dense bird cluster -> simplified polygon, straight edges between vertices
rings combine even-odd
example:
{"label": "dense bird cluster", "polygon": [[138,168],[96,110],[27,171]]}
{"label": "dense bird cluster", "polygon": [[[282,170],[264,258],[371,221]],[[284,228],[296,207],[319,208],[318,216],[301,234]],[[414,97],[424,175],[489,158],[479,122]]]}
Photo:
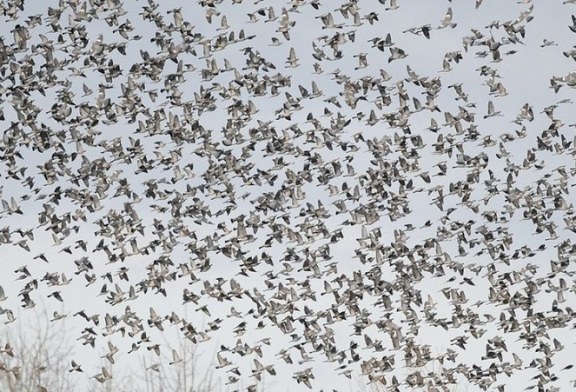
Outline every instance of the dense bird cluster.
{"label": "dense bird cluster", "polygon": [[[159,358],[147,371],[157,371],[160,360],[174,367],[183,363],[179,350],[165,346],[162,334],[179,335],[199,345],[216,341],[215,368],[228,388],[257,391],[265,380],[288,375],[292,388],[338,387],[343,380],[358,378],[389,391],[409,390],[444,391],[462,387],[504,391],[511,381],[539,391],[558,391],[576,378],[565,352],[573,349],[574,310],[568,305],[575,299],[576,217],[573,202],[576,147],[572,95],[576,73],[537,74],[519,84],[513,77],[534,66],[519,57],[574,66],[576,49],[537,36],[538,4],[526,0],[510,7],[516,14],[480,26],[474,17],[458,19],[458,13],[501,15],[498,1],[455,2],[369,1],[293,0],[289,1],[203,0],[173,8],[163,1],[73,0],[34,3],[12,0],[0,3],[4,34],[0,42],[0,90],[2,137],[0,141],[2,278],[0,313],[7,328],[43,303],[54,323],[72,320],[79,349],[69,371],[105,384],[114,378],[114,368],[145,351]],[[576,29],[571,1],[563,1],[563,20],[548,21],[548,27],[571,40]],[[10,367],[11,342],[2,342],[0,371],[19,377],[19,367]],[[83,363],[82,349],[93,352],[113,367]]]}

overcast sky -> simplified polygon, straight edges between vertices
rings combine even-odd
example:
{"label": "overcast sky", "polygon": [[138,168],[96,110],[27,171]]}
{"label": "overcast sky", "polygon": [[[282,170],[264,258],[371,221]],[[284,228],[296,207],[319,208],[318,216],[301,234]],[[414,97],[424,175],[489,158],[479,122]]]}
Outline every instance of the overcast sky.
{"label": "overcast sky", "polygon": [[[378,1],[358,1],[344,14],[345,3],[225,1],[215,5],[162,0],[156,10],[167,26],[179,24],[177,14],[190,25],[188,44],[177,31],[170,35],[142,17],[149,2],[106,2],[92,13],[89,4],[62,8],[58,30],[50,26],[47,8],[57,9],[59,2],[35,2],[0,23],[3,40],[15,53],[3,63],[1,197],[8,207],[0,216],[11,238],[3,237],[0,283],[8,297],[0,306],[13,312],[16,320],[1,327],[9,330],[30,324],[40,313],[57,311],[68,329],[74,360],[83,365],[84,374],[73,374],[78,385],[94,387],[110,342],[119,347],[112,370],[115,378],[140,368],[141,360],[168,363],[183,336],[180,324],[163,321],[163,334],[149,322],[151,307],[162,319],[173,312],[211,339],[197,344],[200,372],[213,371],[221,391],[242,390],[256,383],[258,390],[309,390],[294,375],[312,368],[312,390],[356,390],[369,381],[361,364],[391,355],[396,363],[384,373],[388,383],[418,372],[431,384],[459,365],[500,368],[487,389],[519,390],[536,385],[545,343],[554,350],[554,338],[565,347],[554,354],[544,387],[566,389],[576,377],[569,365],[574,342],[569,323],[561,328],[552,328],[552,304],[563,296],[563,315],[574,300],[573,266],[554,274],[550,266],[561,257],[560,245],[572,244],[571,209],[554,207],[559,197],[569,204],[573,201],[574,126],[571,79],[574,33],[573,4],[486,1],[398,1],[398,10]],[[140,335],[106,334],[105,315],[122,319],[128,305],[152,339],[136,353],[127,353]],[[533,281],[538,287],[530,312],[489,300],[496,288],[524,297]],[[347,353],[341,363],[328,361],[321,345],[316,350],[302,335],[315,321],[324,348],[333,332],[336,351]],[[428,348],[435,359],[454,350],[457,362],[430,360],[422,367],[406,366],[405,353],[410,345]],[[524,329],[506,332],[502,318],[512,317],[535,331],[539,322],[547,332],[528,345]],[[256,222],[246,230],[255,241],[240,240],[241,255],[225,255],[238,233],[238,221]],[[366,293],[356,300],[360,312],[336,301],[361,279]],[[225,292],[238,282],[244,294],[221,301],[207,294],[222,279]],[[386,171],[385,164],[402,170],[379,190],[371,186],[370,176]],[[382,294],[370,288],[377,273],[390,289],[391,310],[384,309]],[[415,258],[386,259],[385,250],[401,243],[414,251]],[[275,320],[257,314],[259,292],[271,307],[284,306]],[[539,231],[526,214],[529,200],[541,209],[546,223]],[[449,391],[476,391],[481,387],[457,373]],[[375,200],[377,220],[353,222],[355,213]],[[502,338],[507,346],[500,358],[487,358],[486,344]],[[466,294],[461,307],[468,320],[459,321],[449,289]],[[138,297],[112,304],[110,292],[134,288]],[[29,293],[36,306],[23,309],[21,290],[36,278],[38,285]],[[215,368],[217,351],[237,367],[241,375]],[[255,360],[275,367],[275,377],[263,372],[262,382],[254,378]],[[176,274],[162,283],[164,294],[153,287],[141,293],[139,283]],[[287,199],[284,210],[265,210],[263,200],[281,196]],[[95,349],[77,340],[88,325],[96,330]],[[60,287],[50,286],[43,276],[64,273],[72,282]],[[146,75],[146,58],[162,58],[164,62],[156,76]],[[24,95],[40,110],[28,119],[17,101]],[[436,316],[450,324],[446,328],[428,321],[424,309],[434,303]],[[100,315],[98,327],[73,314],[81,310]],[[403,126],[385,120],[407,108],[411,113]],[[63,68],[46,74],[48,48]],[[395,350],[387,327],[401,331],[401,347]],[[326,315],[336,309],[347,318],[328,325]],[[452,187],[469,182],[469,203]],[[516,362],[513,353],[524,362],[507,377],[501,369]],[[125,223],[137,216],[143,232],[126,230]],[[367,347],[365,337],[382,341],[383,353]],[[196,303],[183,304],[184,289],[199,295]],[[232,348],[245,344],[263,352],[234,353]],[[294,331],[284,333],[279,325],[290,315]],[[395,218],[394,194],[407,205]],[[206,247],[210,268],[206,268],[196,249]],[[182,276],[182,264],[197,265],[192,276]],[[402,48],[405,58],[390,60],[391,48]],[[549,136],[551,151],[539,149],[543,133]],[[22,78],[31,60],[38,77]],[[233,33],[236,39],[242,33],[247,40],[219,45]],[[183,126],[184,138],[175,136],[175,115]],[[303,89],[312,94],[314,81],[322,95],[303,98]],[[480,159],[476,166],[460,164],[464,156]],[[263,62],[257,69],[247,69],[250,56]],[[282,241],[273,238],[274,227],[285,227]],[[309,210],[321,206],[328,212],[319,219]],[[90,261],[92,269],[77,273],[81,260]],[[439,152],[438,146],[453,143],[453,154]],[[17,26],[27,27],[29,40],[21,40]],[[431,101],[429,83],[436,79],[438,91]],[[278,355],[285,349],[294,362],[289,365]],[[90,107],[97,107],[97,121],[88,121]],[[251,272],[245,266],[254,256],[260,260]],[[468,339],[464,350],[454,342],[460,335]],[[377,48],[389,33],[394,44]],[[448,119],[460,116],[461,133]],[[143,128],[157,119],[158,133]],[[363,231],[380,244],[371,249]],[[506,262],[490,251],[501,246]],[[415,249],[436,243],[420,257]],[[344,174],[328,178],[339,163]],[[351,93],[350,86],[357,82],[366,89]],[[147,348],[160,343],[161,357]],[[320,221],[328,235],[313,232]],[[425,304],[416,305],[411,295],[419,294]],[[430,267],[445,262],[444,274]],[[314,258],[320,272],[305,265]],[[460,86],[467,99],[460,98],[454,85]],[[470,337],[473,329],[485,331],[476,338]],[[514,191],[522,195],[514,210]],[[35,238],[17,233],[31,229]],[[163,50],[157,42],[172,39]],[[202,208],[212,215],[200,220]],[[363,320],[371,322],[355,334]],[[550,117],[544,110],[557,104]],[[139,110],[131,117],[130,103]],[[429,130],[433,119],[440,129]],[[300,242],[288,233],[301,233]],[[327,284],[338,293],[325,293]],[[406,157],[405,148],[418,156]],[[232,307],[242,316],[230,316]],[[17,270],[26,265],[29,275]],[[125,267],[129,281],[121,279]],[[342,200],[348,211],[337,208]],[[134,252],[148,247],[149,254]],[[239,381],[227,384],[231,375]]]}

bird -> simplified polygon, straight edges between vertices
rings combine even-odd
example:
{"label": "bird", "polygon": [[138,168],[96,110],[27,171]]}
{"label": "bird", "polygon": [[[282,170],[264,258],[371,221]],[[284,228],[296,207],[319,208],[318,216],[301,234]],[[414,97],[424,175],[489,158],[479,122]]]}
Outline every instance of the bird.
{"label": "bird", "polygon": [[453,23],[452,20],[453,16],[453,12],[451,7],[450,6],[447,10],[445,15],[442,20],[438,29],[442,29],[448,27],[455,28],[457,25],[457,23]]}
{"label": "bird", "polygon": [[407,55],[403,49],[396,47],[391,47],[389,48],[390,52],[390,56],[388,59],[388,63],[393,62],[391,61],[402,59],[407,57]]}
{"label": "bird", "polygon": [[488,101],[488,104],[487,113],[484,117],[485,119],[491,117],[500,116],[502,115],[500,111],[495,111],[494,106],[492,101]]}
{"label": "bird", "polygon": [[290,48],[289,55],[289,56],[286,62],[290,68],[294,68],[298,67],[298,59],[295,52],[294,48]]}
{"label": "bird", "polygon": [[172,361],[168,363],[170,364],[168,365],[172,365],[177,364],[182,362],[182,360],[179,355],[177,351],[176,350],[172,350]]}
{"label": "bird", "polygon": [[572,32],[576,33],[576,17],[575,15],[571,15],[572,24],[568,26],[569,28]]}
{"label": "bird", "polygon": [[71,360],[71,369],[70,367],[69,372],[83,372],[80,365],[78,364],[73,360]]}

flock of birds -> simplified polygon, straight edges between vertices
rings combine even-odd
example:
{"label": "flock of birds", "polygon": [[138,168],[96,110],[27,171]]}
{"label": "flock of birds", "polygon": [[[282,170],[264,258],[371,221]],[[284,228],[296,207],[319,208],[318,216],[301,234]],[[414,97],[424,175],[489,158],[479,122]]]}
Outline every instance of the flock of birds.
{"label": "flock of birds", "polygon": [[[95,352],[107,365],[91,365],[70,357],[70,372],[103,384],[113,382],[116,367],[145,351],[158,359],[147,371],[157,372],[161,363],[183,365],[182,353],[164,344],[163,335],[178,335],[200,346],[215,341],[214,368],[228,389],[257,391],[265,381],[288,375],[293,388],[318,389],[354,378],[388,391],[412,390],[449,391],[461,388],[504,391],[512,380],[536,391],[557,391],[575,381],[573,366],[563,354],[573,349],[574,310],[569,306],[575,295],[576,217],[573,203],[576,145],[572,100],[576,74],[538,75],[522,86],[506,84],[516,57],[526,54],[574,66],[576,50],[547,38],[536,42],[532,25],[539,18],[537,2],[521,1],[514,17],[479,26],[472,17],[459,19],[457,9],[473,14],[492,6],[499,16],[500,2],[433,2],[439,16],[415,11],[414,20],[425,18],[427,23],[396,29],[411,21],[394,16],[417,2],[352,0],[338,3],[325,0],[292,0],[286,3],[242,0],[202,0],[170,9],[164,1],[64,0],[33,5],[21,0],[0,2],[4,36],[0,39],[1,167],[2,202],[0,240],[4,257],[0,291],[2,328],[11,328],[40,304],[49,310],[52,323],[73,322],[79,351]],[[564,37],[575,38],[574,1],[564,1],[566,20],[550,22]],[[21,367],[11,364],[13,343],[1,340],[0,371],[17,379]],[[516,102],[524,97],[559,97],[553,102]],[[438,56],[442,40],[455,47]]]}

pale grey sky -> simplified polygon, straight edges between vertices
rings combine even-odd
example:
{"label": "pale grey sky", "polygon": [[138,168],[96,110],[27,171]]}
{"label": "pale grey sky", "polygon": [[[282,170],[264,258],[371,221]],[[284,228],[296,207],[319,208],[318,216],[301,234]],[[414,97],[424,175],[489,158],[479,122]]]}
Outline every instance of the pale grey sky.
{"label": "pale grey sky", "polygon": [[[365,362],[387,356],[395,359],[394,367],[371,372],[403,383],[397,388],[408,391],[407,376],[419,371],[427,384],[446,379],[452,368],[455,381],[448,390],[473,392],[482,388],[454,370],[461,364],[488,373],[491,365],[498,370],[487,389],[503,385],[512,392],[536,385],[545,346],[560,342],[565,348],[554,353],[544,388],[566,390],[576,376],[568,366],[574,342],[569,327],[552,328],[551,308],[561,285],[563,315],[574,301],[573,266],[553,275],[550,260],[558,260],[560,243],[571,244],[575,233],[567,229],[573,210],[554,207],[559,197],[571,204],[574,166],[574,119],[571,86],[551,89],[551,80],[572,73],[575,61],[562,53],[573,50],[573,4],[485,1],[476,9],[474,1],[398,1],[398,10],[376,1],[351,2],[345,19],[340,2],[243,2],[159,2],[156,12],[173,25],[175,7],[190,25],[187,44],[177,32],[169,34],[141,18],[149,2],[104,2],[94,13],[64,8],[60,17],[61,30],[53,33],[45,9],[58,7],[58,2],[27,4],[15,19],[0,24],[4,45],[15,47],[15,25],[29,25],[28,47],[7,61],[0,89],[3,112],[2,199],[10,206],[13,197],[24,214],[2,212],[0,225],[12,234],[1,246],[6,271],[0,277],[7,298],[0,306],[12,310],[17,320],[2,327],[8,329],[29,323],[42,311],[62,313],[74,347],[74,360],[83,364],[84,374],[74,374],[81,389],[99,386],[92,377],[100,372],[110,342],[119,347],[112,374],[119,377],[139,368],[140,360],[169,362],[182,330],[165,320],[163,335],[148,323],[151,306],[161,318],[174,312],[201,331],[220,318],[198,347],[201,371],[214,371],[223,392],[257,385],[258,390],[309,390],[293,377],[311,367],[313,390],[357,390],[368,380]],[[136,353],[126,353],[139,338],[106,333],[105,314],[122,319],[127,305],[142,321],[143,329],[152,339]],[[44,56],[50,44],[63,69],[52,72],[54,84],[41,92],[16,75],[33,58],[33,73],[43,72]],[[113,305],[100,293],[105,282],[108,290],[128,292],[156,274],[175,277],[162,283],[166,296],[153,289]],[[496,289],[523,297],[533,281],[537,285],[531,315],[490,301]],[[223,290],[230,292],[232,279],[254,298],[261,292],[276,320],[255,313],[261,309],[247,294],[221,301],[207,294],[223,278]],[[455,350],[456,362],[430,360],[422,367],[406,366],[405,356],[411,344],[429,349],[433,358]],[[255,220],[254,243],[240,239],[243,256],[224,256],[242,218]],[[94,349],[76,340],[90,324],[74,313],[100,314]],[[390,48],[380,51],[368,41],[388,35],[408,56],[389,62]],[[67,104],[73,117],[84,115],[81,123],[59,123],[54,119],[65,92],[73,94]],[[157,81],[145,76],[144,53],[166,59]],[[404,93],[411,112],[404,129],[391,127],[386,119],[398,112]],[[413,185],[399,201],[405,200],[410,212],[392,221],[387,213],[410,179]],[[353,212],[372,202],[379,218],[349,226]],[[231,367],[213,369],[221,345],[230,349],[220,353],[239,369],[238,383],[228,384]],[[354,288],[364,291],[356,310],[326,291],[326,281],[343,299]],[[36,118],[27,123],[18,107],[18,93],[40,108]],[[391,287],[392,309],[386,310],[371,278],[381,272],[382,287]],[[389,257],[399,230],[406,232],[404,242],[414,256]],[[369,179],[386,175],[385,164],[401,169],[402,161],[408,165],[380,189]],[[529,201],[542,210],[542,233],[523,214]],[[486,344],[502,337],[507,345],[501,359],[487,358]],[[437,111],[428,110],[426,82],[438,78]],[[72,282],[56,289],[40,279],[48,273],[65,273]],[[39,286],[29,293],[36,307],[22,310],[20,291],[35,278]],[[453,187],[476,174],[480,177],[472,184],[468,205]],[[286,210],[263,210],[263,198],[283,194]],[[454,298],[446,299],[443,288],[465,293],[467,300],[456,317]],[[458,166],[459,154],[476,157],[487,156],[485,166]],[[352,83],[364,80],[367,91],[358,90],[354,108],[345,103]],[[274,364],[276,376],[265,374],[260,382],[254,377],[255,359],[265,366]],[[130,100],[144,103],[133,122],[121,110]],[[504,331],[501,317],[513,314],[523,327],[516,331]],[[88,122],[90,107],[105,107],[108,98],[112,108],[93,123]],[[223,132],[242,118],[238,140],[230,145]],[[218,36],[239,37],[241,29],[251,39],[218,47]],[[347,354],[341,363],[325,361],[333,333],[335,352]],[[450,323],[446,328],[428,321],[424,309],[433,304],[438,318]],[[518,171],[510,185],[521,194],[513,212],[514,190],[507,189],[507,176],[515,164]],[[421,137],[417,160],[402,156],[403,136],[409,152]],[[103,62],[98,57],[103,45],[123,45],[126,55],[114,48]],[[194,280],[179,276],[185,263],[198,264]],[[249,49],[267,66],[246,70]],[[443,58],[456,51],[463,57],[443,73]],[[331,215],[315,221],[307,204],[315,208],[321,204]],[[554,122],[543,110],[553,104],[558,134],[544,131]],[[528,346],[524,329],[537,332],[539,324],[546,331]],[[177,115],[185,136],[179,140],[169,133]],[[311,93],[313,81],[323,93],[317,98],[302,98],[301,86]],[[140,220],[143,233],[121,229],[129,219]],[[394,349],[388,328],[402,331],[400,349]],[[100,241],[117,257],[125,250],[126,260],[110,263]],[[365,336],[382,341],[382,353],[366,347]],[[543,132],[549,134],[552,151],[537,150]],[[181,304],[185,288],[198,295],[198,303]],[[489,254],[490,246],[501,246],[509,264]],[[174,42],[166,51],[154,43],[160,34]],[[206,247],[211,269],[202,268],[199,248]],[[243,276],[241,258],[246,264],[256,256],[260,262]],[[501,369],[515,365],[514,353],[524,362],[507,377]],[[91,262],[93,270],[75,274],[82,258]],[[407,30],[430,25],[430,39]],[[51,161],[57,174],[52,181],[41,175]],[[322,222],[328,237],[303,228]],[[447,113],[460,117],[463,133],[449,123]],[[313,345],[302,336],[306,327],[319,335]],[[513,123],[527,103],[534,115]],[[295,331],[283,333],[279,325],[289,316]],[[160,122],[158,134],[142,132],[148,123]],[[52,139],[50,148],[43,148],[42,123]],[[229,350],[243,344],[256,349],[242,355]],[[452,155],[438,153],[437,145],[454,145]],[[292,47],[300,66],[286,67]],[[201,110],[201,98],[213,99],[214,108]],[[494,61],[488,41],[498,48],[502,61]],[[492,92],[489,84],[501,83],[507,95]],[[340,162],[343,174],[323,181]],[[145,348],[161,343],[162,359]],[[207,78],[213,59],[222,71]],[[419,256],[416,251],[435,240],[439,243]],[[459,335],[467,338],[465,350],[453,343]],[[303,265],[315,257],[320,273]],[[294,362],[287,364],[278,354],[284,348]],[[31,274],[19,280],[18,268],[25,265]],[[362,243],[365,228],[377,244]],[[460,85],[468,101],[459,100],[454,85]],[[489,101],[502,116],[487,116]],[[381,164],[369,145],[380,144]],[[382,94],[389,95],[391,104],[378,107]],[[33,230],[33,239],[18,234],[17,229]],[[47,225],[39,221],[44,210],[53,220]],[[48,228],[63,219],[68,230]],[[444,198],[442,211],[434,202],[440,191]],[[117,225],[116,241],[104,228]],[[271,235],[284,226],[282,243]],[[322,247],[330,247],[330,259],[322,260]],[[348,212],[338,213],[337,201],[344,201]],[[417,316],[416,331],[407,320],[409,314]],[[211,211],[204,223],[199,219],[202,208]],[[432,118],[441,127],[436,133],[429,130]],[[129,281],[120,279],[119,269],[126,267]],[[327,323],[339,311],[347,319]],[[129,24],[128,42],[118,31]],[[151,244],[150,254],[131,254]],[[11,166],[9,146],[19,153]],[[34,26],[30,15],[39,15],[42,24]],[[221,164],[220,178],[208,169]],[[91,212],[97,194],[102,208]],[[106,80],[106,72],[120,72],[118,77]],[[60,291],[63,304],[48,294]],[[453,16],[438,30],[449,9]],[[228,317],[233,306],[243,316]],[[471,329],[485,331],[476,338],[471,337]],[[419,76],[414,84],[406,66]],[[356,335],[355,328],[363,322],[369,323]],[[557,239],[547,231],[554,222]],[[415,111],[414,97],[425,107]],[[330,239],[340,228],[343,238]],[[161,246],[173,237],[173,248]],[[493,79],[480,71],[493,69]],[[258,112],[248,113],[250,100]],[[369,123],[372,110],[379,122]],[[436,270],[443,260],[445,275]],[[33,192],[23,180],[34,181]],[[466,127],[476,126],[477,138]],[[463,46],[475,35],[475,45]],[[327,42],[340,40],[335,50]],[[445,164],[446,176],[436,175]],[[302,241],[289,237],[299,231]],[[347,176],[347,163],[356,171]],[[96,276],[89,286],[85,275]],[[465,110],[475,118],[467,123]],[[509,32],[524,27],[525,34]],[[351,196],[341,191],[345,182]],[[493,240],[482,234],[493,230]],[[533,150],[534,162],[525,163]],[[323,72],[313,73],[317,62]],[[34,257],[43,253],[49,262]],[[289,41],[281,32],[288,27]]]}

